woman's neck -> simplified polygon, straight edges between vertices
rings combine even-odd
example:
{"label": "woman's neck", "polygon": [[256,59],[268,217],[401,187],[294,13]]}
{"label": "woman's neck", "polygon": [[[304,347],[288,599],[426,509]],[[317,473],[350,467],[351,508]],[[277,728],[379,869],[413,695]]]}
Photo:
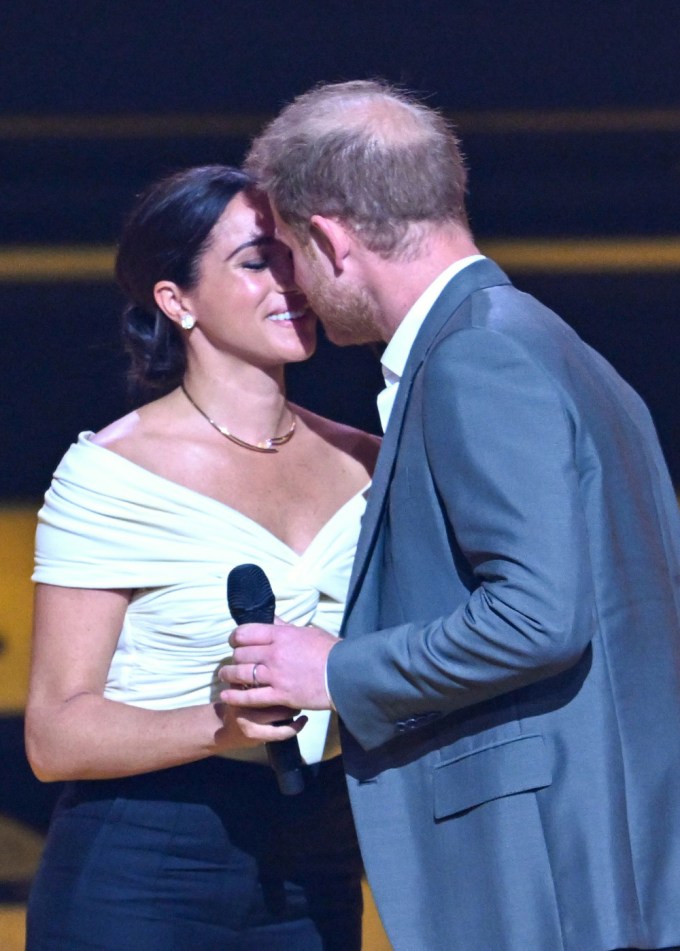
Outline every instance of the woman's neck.
{"label": "woman's neck", "polygon": [[271,371],[252,366],[243,367],[243,371],[207,372],[202,368],[189,365],[183,383],[186,398],[192,412],[200,412],[243,439],[254,444],[281,434],[291,425],[292,414],[286,400],[283,367],[274,367]]}

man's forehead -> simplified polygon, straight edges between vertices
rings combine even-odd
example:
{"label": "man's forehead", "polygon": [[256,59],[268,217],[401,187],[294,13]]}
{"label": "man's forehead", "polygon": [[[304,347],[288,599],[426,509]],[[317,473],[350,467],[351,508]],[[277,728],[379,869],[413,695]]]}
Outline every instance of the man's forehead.
{"label": "man's forehead", "polygon": [[274,204],[272,202],[271,207],[274,223],[275,234],[277,238],[285,243],[297,242],[293,229],[282,219]]}

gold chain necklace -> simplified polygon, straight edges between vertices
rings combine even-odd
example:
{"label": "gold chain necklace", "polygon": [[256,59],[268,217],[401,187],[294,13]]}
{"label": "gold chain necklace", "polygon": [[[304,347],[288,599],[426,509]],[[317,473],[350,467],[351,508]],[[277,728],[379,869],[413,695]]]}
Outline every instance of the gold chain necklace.
{"label": "gold chain necklace", "polygon": [[287,432],[280,436],[274,436],[256,444],[249,443],[233,434],[225,427],[220,425],[214,420],[194,401],[182,382],[180,386],[183,393],[192,405],[218,432],[237,445],[253,451],[265,453],[273,453],[278,451],[276,447],[283,445],[291,439],[296,429],[296,416],[288,406],[292,416],[292,423]]}

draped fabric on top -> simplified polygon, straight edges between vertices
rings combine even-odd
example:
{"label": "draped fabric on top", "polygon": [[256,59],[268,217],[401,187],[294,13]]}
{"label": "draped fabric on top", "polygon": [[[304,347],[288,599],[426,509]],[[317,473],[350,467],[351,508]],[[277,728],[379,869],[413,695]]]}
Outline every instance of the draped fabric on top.
{"label": "draped fabric on top", "polygon": [[[338,634],[366,495],[366,488],[343,505],[321,529],[301,556],[256,522],[228,506],[157,475],[90,441],[90,433],[82,433],[58,466],[38,518],[34,581],[68,587],[134,590],[107,678],[105,697],[151,709],[169,709],[215,701],[220,688],[216,672],[231,653],[227,638],[234,626],[226,600],[226,580],[230,569],[241,563],[256,563],[266,572],[276,597],[276,612],[283,620],[300,625],[311,623]],[[321,759],[328,715],[316,712],[299,737],[307,762]]]}

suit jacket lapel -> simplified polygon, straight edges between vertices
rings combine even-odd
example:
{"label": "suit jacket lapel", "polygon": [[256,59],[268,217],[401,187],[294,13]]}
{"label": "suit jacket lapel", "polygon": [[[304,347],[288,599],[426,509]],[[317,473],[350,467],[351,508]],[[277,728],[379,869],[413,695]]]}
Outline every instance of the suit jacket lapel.
{"label": "suit jacket lapel", "polygon": [[487,258],[469,266],[453,277],[433,306],[420,329],[408,358],[379,454],[361,530],[349,588],[343,631],[361,586],[376,539],[378,528],[387,498],[387,492],[394,466],[409,397],[416,375],[428,352],[447,320],[472,293],[483,288],[512,283],[500,268]]}

